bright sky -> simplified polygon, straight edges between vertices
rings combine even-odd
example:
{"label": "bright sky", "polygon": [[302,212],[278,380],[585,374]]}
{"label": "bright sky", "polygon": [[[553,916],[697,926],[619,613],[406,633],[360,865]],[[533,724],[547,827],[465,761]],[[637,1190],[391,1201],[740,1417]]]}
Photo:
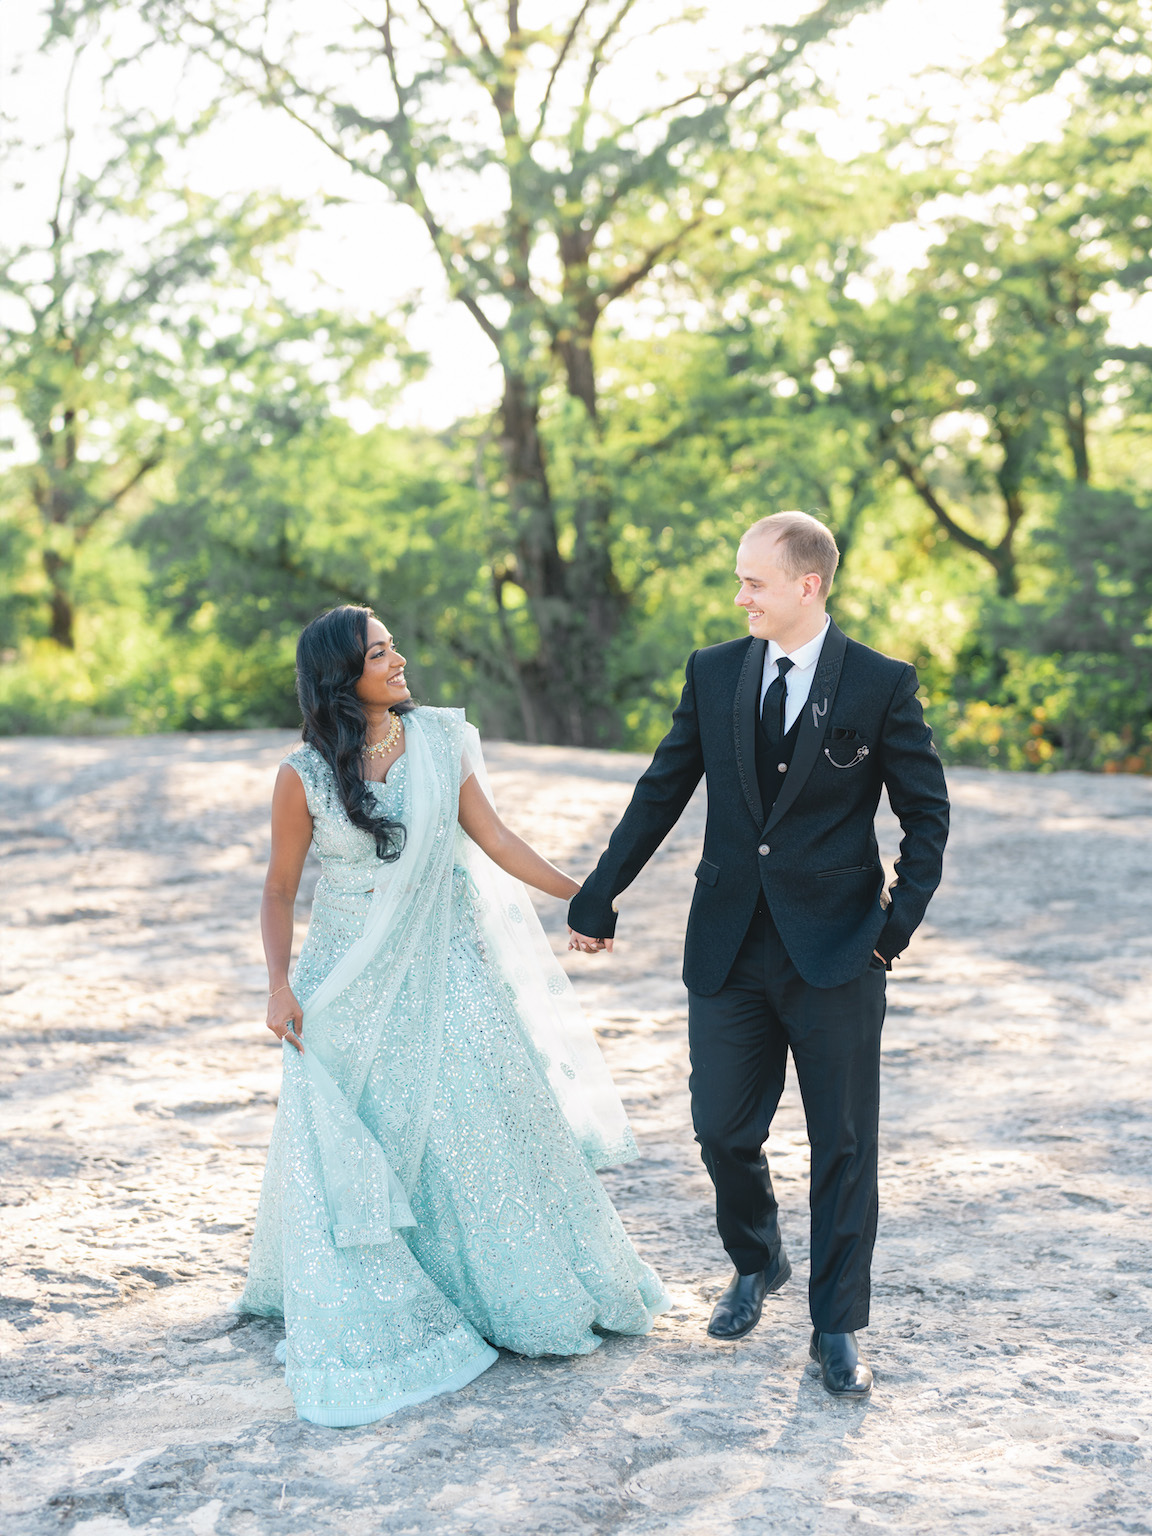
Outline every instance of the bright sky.
{"label": "bright sky", "polygon": [[[350,172],[304,131],[274,112],[246,108],[195,144],[188,169],[191,183],[217,194],[231,190],[274,189],[305,196],[321,192],[349,199],[345,205],[327,209],[320,229],[301,238],[294,267],[280,276],[286,295],[300,302],[320,287],[355,310],[386,312],[404,297],[419,292],[421,300],[411,332],[412,343],[432,355],[430,374],[406,390],[394,418],[439,429],[462,415],[494,405],[500,389],[492,348],[466,313],[448,300],[444,280],[414,213],[391,205],[381,188]],[[923,94],[922,71],[981,60],[997,45],[1003,13],[1002,0],[889,0],[879,12],[856,19],[819,58],[820,73],[843,105],[840,113],[817,120],[826,149],[846,157],[860,148],[869,115],[902,116]],[[53,135],[59,123],[60,69],[26,57],[38,34],[37,6],[8,2],[0,38],[3,109],[25,136]],[[8,193],[0,212],[6,244],[45,217],[42,175],[21,195]],[[710,0],[707,23],[718,48],[737,33],[747,14],[747,0]],[[658,67],[673,76],[698,59],[683,54],[683,42],[657,33],[644,57],[649,71]],[[95,129],[99,103],[93,86],[84,82],[78,96],[77,125],[84,139]],[[159,109],[179,83],[157,60],[149,64],[149,88]],[[915,260],[916,240],[912,236],[884,251],[887,260]],[[652,79],[617,82],[621,103],[631,87],[646,100]],[[302,10],[346,5],[346,0],[296,0]],[[963,88],[955,85],[957,118],[966,114]],[[974,159],[987,144],[974,135],[969,146]],[[938,102],[942,86],[938,75],[931,89]],[[652,0],[655,13],[670,9]]]}

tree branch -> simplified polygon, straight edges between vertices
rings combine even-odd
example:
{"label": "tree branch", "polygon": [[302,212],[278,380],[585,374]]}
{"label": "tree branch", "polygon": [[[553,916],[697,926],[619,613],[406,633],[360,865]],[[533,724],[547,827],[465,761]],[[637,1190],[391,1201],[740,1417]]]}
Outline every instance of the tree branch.
{"label": "tree branch", "polygon": [[999,573],[1003,564],[1003,558],[998,548],[974,535],[957,523],[942,504],[924,473],[898,446],[890,443],[889,452],[899,472],[910,484],[933,515],[955,541],[990,564]]}
{"label": "tree branch", "polygon": [[163,461],[163,448],[159,445],[143,459],[128,480],[112,495],[102,501],[94,515],[85,521],[91,525],[101,516],[113,509],[155,468]]}
{"label": "tree branch", "polygon": [[497,63],[497,57],[487,38],[474,10],[471,0],[462,0],[463,8],[471,24],[476,37],[489,61],[494,67]]}
{"label": "tree branch", "polygon": [[1152,366],[1152,346],[1146,345],[1110,345],[1106,344],[1100,348],[1100,355],[1103,360],[1141,363],[1148,366]]}
{"label": "tree branch", "polygon": [[[474,295],[467,293],[446,249],[445,232],[429,206],[419,183],[416,164],[411,153],[411,123],[407,108],[408,93],[401,80],[392,34],[395,12],[392,0],[388,0],[385,19],[379,30],[397,105],[396,118],[390,134],[391,147],[398,162],[404,184],[401,200],[414,210],[424,224],[439,258],[454,297],[463,303],[497,350],[502,348],[502,332],[484,313]],[[295,122],[350,168],[362,174],[371,174],[359,160],[347,152],[337,137],[323,129],[289,100],[284,88],[284,82],[290,83],[296,94],[302,96],[307,94],[285,70],[274,65],[262,49],[243,48],[211,21],[196,18],[197,22],[214,40],[238,51],[263,72],[268,97]],[[403,134],[397,134],[395,123],[400,125]],[[248,89],[254,88],[245,82],[239,82]]]}
{"label": "tree branch", "polygon": [[594,45],[586,81],[584,99],[586,103],[592,87],[605,62],[608,45],[623,25],[638,0],[624,0]]}
{"label": "tree branch", "polygon": [[503,358],[503,331],[486,316],[475,296],[460,288],[452,295],[464,306],[477,322],[481,329]]}
{"label": "tree branch", "polygon": [[[449,29],[436,18],[424,0],[416,0],[417,7],[425,16],[435,32],[441,39],[451,54],[473,74],[477,73],[469,57],[458,43]],[[388,13],[391,15],[391,6]]]}
{"label": "tree branch", "polygon": [[[429,206],[419,185],[417,170],[410,153],[402,152],[403,170],[408,190],[407,201],[421,217],[432,240],[454,296],[463,304],[499,353],[503,354],[503,333],[484,312],[475,295],[466,291],[445,249],[444,232]],[[388,0],[385,21],[381,34],[390,77],[397,100],[397,116],[404,129],[406,149],[411,143],[411,124],[407,109],[407,93],[401,82],[392,33],[392,23],[395,15],[392,0]],[[393,148],[397,148],[394,134]]]}
{"label": "tree branch", "polygon": [[61,258],[62,224],[63,209],[66,196],[75,133],[71,121],[71,97],[82,48],[78,44],[73,50],[63,96],[63,124],[64,152],[53,213],[50,222],[54,259],[53,268],[58,287],[61,271],[60,262]]}
{"label": "tree branch", "polygon": [[796,55],[780,53],[757,69],[745,74],[733,85],[728,88],[699,86],[679,97],[643,113],[626,125],[622,126],[620,133],[630,133],[646,123],[662,118],[693,102],[715,100],[727,107],[733,104],[752,87],[779,73],[795,59]]}
{"label": "tree branch", "polygon": [[577,36],[584,19],[594,0],[584,0],[564,39],[551,69],[550,69],[535,128],[528,140],[529,146],[537,142],[543,130],[552,93],[560,71]]}
{"label": "tree branch", "polygon": [[594,43],[585,78],[580,107],[574,118],[569,140],[570,148],[574,161],[583,149],[583,137],[591,107],[591,94],[596,81],[605,63],[608,44],[622,26],[638,0],[623,0],[598,40]]}
{"label": "tree branch", "polygon": [[600,302],[601,309],[628,292],[647,276],[664,256],[679,246],[689,234],[703,223],[705,215],[701,214],[687,224],[683,225],[677,233],[650,250],[638,264],[603,293]]}

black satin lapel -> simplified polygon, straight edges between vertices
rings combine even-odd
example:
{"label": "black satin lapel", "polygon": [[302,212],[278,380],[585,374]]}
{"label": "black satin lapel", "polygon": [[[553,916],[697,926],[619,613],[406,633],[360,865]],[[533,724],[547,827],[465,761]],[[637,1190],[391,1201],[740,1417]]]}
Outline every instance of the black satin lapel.
{"label": "black satin lapel", "polygon": [[755,744],[766,641],[753,638],[746,653],[738,682],[734,704],[734,741],[737,769],[742,789],[755,824],[759,828],[763,821],[763,808],[755,766]]}
{"label": "black satin lapel", "polygon": [[818,757],[827,722],[837,691],[847,642],[844,634],[832,622],[824,642],[810,692],[803,711],[792,759],[764,831],[769,832],[792,806],[804,785]]}

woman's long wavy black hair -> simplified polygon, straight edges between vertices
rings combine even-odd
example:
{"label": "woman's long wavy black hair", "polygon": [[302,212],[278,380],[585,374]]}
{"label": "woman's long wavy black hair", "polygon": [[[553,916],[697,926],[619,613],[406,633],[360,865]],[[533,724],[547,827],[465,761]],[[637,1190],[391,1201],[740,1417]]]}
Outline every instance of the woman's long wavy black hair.
{"label": "woman's long wavy black hair", "polygon": [[[307,625],[299,636],[296,657],[296,691],[303,717],[303,740],[321,753],[333,771],[343,805],[352,823],[375,837],[377,856],[387,863],[399,858],[407,834],[403,824],[382,814],[364,780],[362,761],[368,720],[354,688],[364,669],[367,647],[368,619],[375,616],[369,607],[342,605],[322,614]],[[408,700],[393,707],[396,714],[407,713],[415,704]]]}

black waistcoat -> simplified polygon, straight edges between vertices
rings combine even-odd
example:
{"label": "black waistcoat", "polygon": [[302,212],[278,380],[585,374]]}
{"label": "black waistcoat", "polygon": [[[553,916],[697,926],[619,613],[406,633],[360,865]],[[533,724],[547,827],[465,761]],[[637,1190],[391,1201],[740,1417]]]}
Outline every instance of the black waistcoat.
{"label": "black waistcoat", "polygon": [[766,820],[770,815],[794,752],[803,711],[781,741],[768,736],[761,718],[756,734],[756,772]]}

